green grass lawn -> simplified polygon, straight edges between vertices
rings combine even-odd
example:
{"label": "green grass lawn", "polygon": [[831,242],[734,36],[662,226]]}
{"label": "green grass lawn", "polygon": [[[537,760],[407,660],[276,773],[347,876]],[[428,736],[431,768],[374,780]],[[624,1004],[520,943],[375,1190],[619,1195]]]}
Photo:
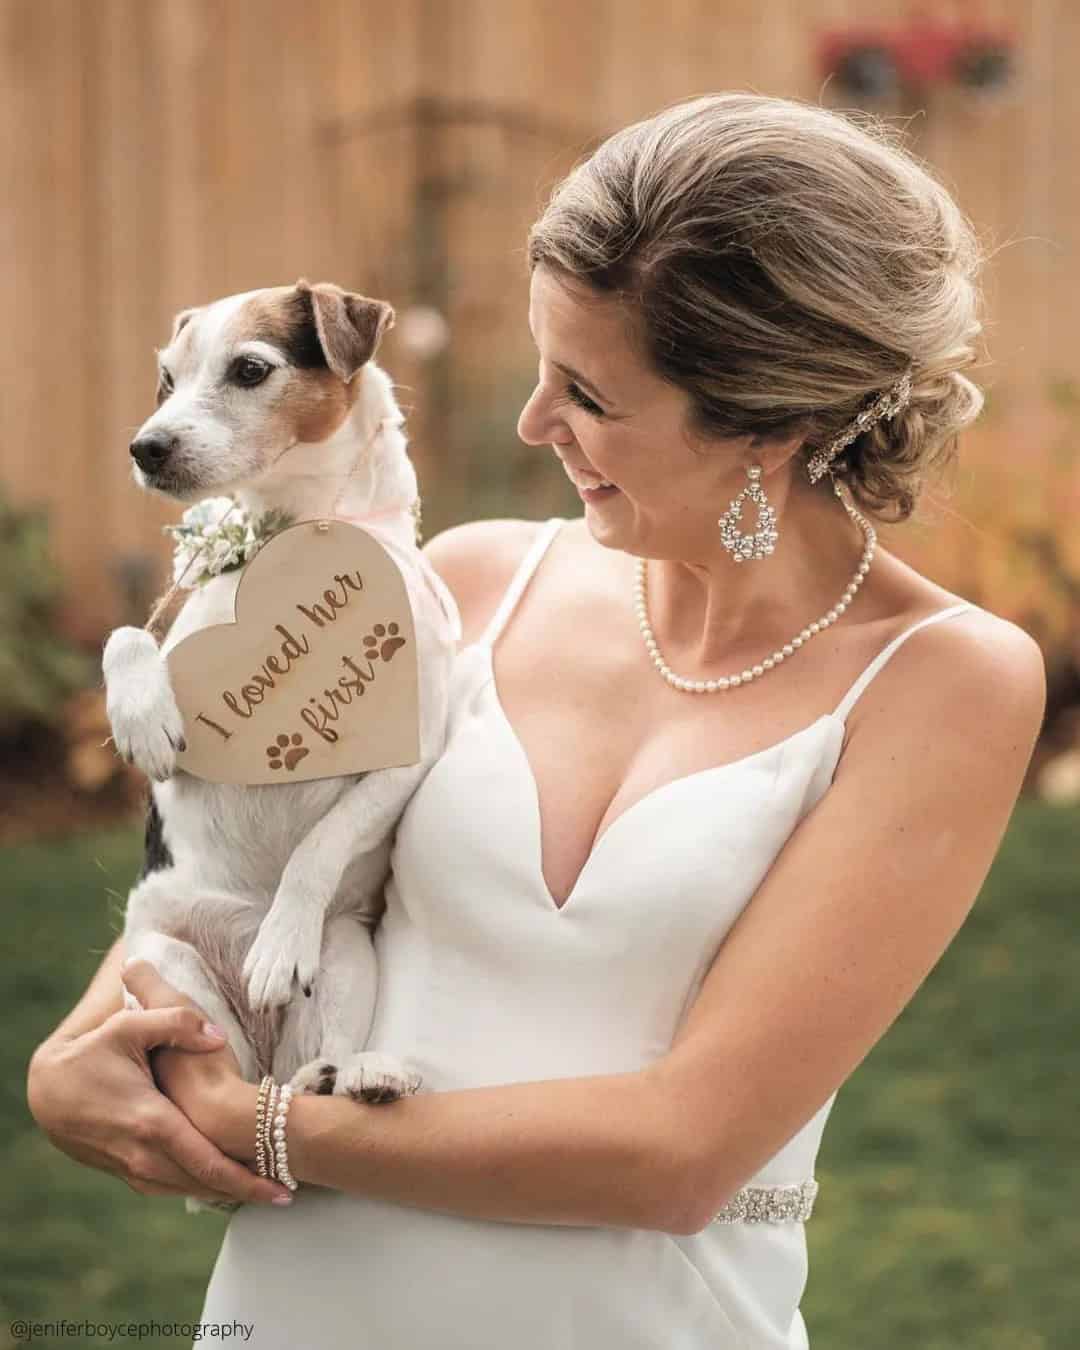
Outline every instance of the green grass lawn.
{"label": "green grass lawn", "polygon": [[[1080,1310],[1076,1294],[1080,1244],[1075,1167],[1080,1132],[1079,983],[1073,973],[1072,944],[1080,895],[1080,813],[1023,802],[987,884],[965,927],[905,1013],[841,1092],[825,1135],[817,1173],[822,1188],[808,1228],[811,1272],[803,1307],[814,1350],[1071,1350],[1080,1345]],[[118,831],[2,851],[7,984],[0,1161],[4,1179],[0,1220],[0,1350],[9,1345],[8,1322],[13,1317],[178,1321],[195,1319],[224,1221],[214,1214],[188,1218],[180,1201],[142,1199],[117,1181],[77,1166],[37,1134],[25,1106],[24,1077],[28,1055],[77,997],[119,925],[119,902],[138,867],[138,832]],[[140,1344],[173,1350],[183,1340],[149,1338]],[[37,1345],[104,1344],[67,1338]]]}

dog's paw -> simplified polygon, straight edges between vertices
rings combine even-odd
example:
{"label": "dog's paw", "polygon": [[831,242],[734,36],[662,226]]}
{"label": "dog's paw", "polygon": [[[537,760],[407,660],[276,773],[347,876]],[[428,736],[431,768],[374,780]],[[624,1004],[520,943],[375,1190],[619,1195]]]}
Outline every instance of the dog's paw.
{"label": "dog's paw", "polygon": [[291,952],[282,951],[269,937],[263,938],[265,923],[248,952],[243,968],[243,975],[247,983],[248,1001],[253,1011],[260,1011],[287,1004],[292,996],[292,987],[295,970],[295,961]]}
{"label": "dog's paw", "polygon": [[371,1103],[389,1102],[416,1092],[422,1083],[421,1076],[392,1056],[379,1052],[370,1051],[356,1054],[338,1067],[334,1095],[348,1095],[355,1100]]}
{"label": "dog's paw", "polygon": [[290,1079],[290,1084],[295,1094],[329,1095],[334,1092],[338,1073],[337,1066],[324,1059],[315,1059],[302,1066]]}
{"label": "dog's paw", "polygon": [[296,909],[275,902],[262,923],[245,959],[243,970],[251,1008],[257,1011],[287,1004],[292,996],[294,979],[299,982],[305,995],[310,995],[318,969],[322,942],[321,910],[314,921],[309,917],[298,918]]}
{"label": "dog's paw", "polygon": [[107,687],[106,707],[117,752],[152,779],[163,782],[175,771],[177,753],[186,748],[181,715],[170,684],[167,664],[152,636],[141,628],[125,627],[114,630],[105,646],[102,665]]}

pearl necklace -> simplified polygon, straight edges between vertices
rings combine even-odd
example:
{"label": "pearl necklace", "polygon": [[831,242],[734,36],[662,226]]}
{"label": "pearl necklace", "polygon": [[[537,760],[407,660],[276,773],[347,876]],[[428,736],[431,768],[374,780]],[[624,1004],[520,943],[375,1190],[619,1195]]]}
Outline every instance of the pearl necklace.
{"label": "pearl necklace", "polygon": [[833,486],[849,516],[860,526],[866,542],[859,565],[850,584],[834,607],[762,662],[737,674],[713,680],[690,680],[675,674],[667,664],[650,626],[647,605],[647,564],[645,558],[637,558],[636,565],[635,609],[644,642],[655,667],[668,684],[681,691],[695,693],[712,693],[737,687],[763,675],[792,655],[815,635],[832,625],[849,606],[869,569],[876,545],[876,533],[872,525],[841,495],[838,485]]}

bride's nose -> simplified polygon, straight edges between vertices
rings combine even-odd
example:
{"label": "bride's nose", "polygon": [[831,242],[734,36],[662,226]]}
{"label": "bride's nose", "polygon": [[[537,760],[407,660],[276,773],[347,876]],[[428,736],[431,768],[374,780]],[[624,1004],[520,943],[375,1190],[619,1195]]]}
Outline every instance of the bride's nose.
{"label": "bride's nose", "polygon": [[566,424],[553,407],[550,398],[544,394],[542,385],[537,384],[519,416],[517,431],[521,440],[528,445],[567,444],[572,440],[572,434]]}

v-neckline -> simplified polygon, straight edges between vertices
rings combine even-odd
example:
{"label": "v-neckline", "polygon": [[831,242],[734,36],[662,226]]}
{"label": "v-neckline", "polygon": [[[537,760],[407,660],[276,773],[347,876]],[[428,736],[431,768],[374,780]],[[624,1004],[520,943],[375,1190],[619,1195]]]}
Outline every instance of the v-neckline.
{"label": "v-neckline", "polygon": [[780,751],[790,743],[828,721],[834,721],[844,726],[844,719],[835,712],[827,712],[783,739],[734,760],[681,775],[656,786],[633,802],[604,827],[594,839],[570,890],[561,903],[556,900],[546,879],[543,858],[543,820],[538,783],[524,745],[509,719],[499,694],[494,666],[492,646],[485,643],[478,643],[485,655],[488,678],[484,680],[484,687],[489,689],[500,721],[523,767],[525,777],[530,785],[533,805],[535,870],[540,890],[552,913],[561,915],[570,907],[608,836],[641,808],[674,789],[691,781],[734,770],[755,760]]}

